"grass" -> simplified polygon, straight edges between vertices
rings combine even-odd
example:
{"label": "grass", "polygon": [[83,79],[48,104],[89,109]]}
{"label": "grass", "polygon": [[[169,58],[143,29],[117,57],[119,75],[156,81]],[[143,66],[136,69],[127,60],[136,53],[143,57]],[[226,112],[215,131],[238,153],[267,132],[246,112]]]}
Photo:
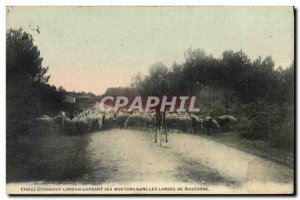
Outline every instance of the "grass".
{"label": "grass", "polygon": [[274,148],[268,141],[258,140],[254,140],[248,139],[241,137],[239,133],[235,132],[222,132],[224,133],[219,133],[211,135],[205,135],[203,136],[213,140],[231,147],[233,147],[246,152],[265,158],[269,159],[292,168],[294,165],[294,153],[293,151],[289,151],[285,149]]}
{"label": "grass", "polygon": [[89,139],[88,135],[73,136],[61,134],[55,134],[51,135],[48,135],[33,137],[18,136],[16,147],[12,150],[7,149],[7,182],[39,181],[58,182],[64,182],[75,181],[83,179],[84,175],[90,171],[89,166],[89,160],[86,156],[86,146],[88,145]]}

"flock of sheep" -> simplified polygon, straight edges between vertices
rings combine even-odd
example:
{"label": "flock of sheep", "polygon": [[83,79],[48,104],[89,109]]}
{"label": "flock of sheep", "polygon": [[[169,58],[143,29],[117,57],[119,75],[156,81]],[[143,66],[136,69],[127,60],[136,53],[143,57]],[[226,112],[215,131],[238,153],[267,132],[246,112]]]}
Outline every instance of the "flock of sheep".
{"label": "flock of sheep", "polygon": [[238,122],[235,117],[228,115],[224,115],[220,116],[215,119],[209,116],[204,118],[203,119],[193,114],[187,113],[170,113],[166,112],[163,118],[158,118],[157,112],[141,113],[128,113],[125,111],[121,111],[106,113],[102,113],[90,110],[86,110],[77,114],[71,119],[62,112],[58,115],[54,117],[50,117],[46,115],[42,115],[41,117],[30,120],[25,123],[27,133],[30,135],[35,135],[44,133],[63,132],[70,134],[84,134],[89,132],[112,128],[131,128],[147,130],[153,130],[159,124],[159,129],[163,128],[168,131],[172,132],[176,130],[179,132],[198,133],[202,132],[206,134],[209,134],[216,130],[230,127]]}

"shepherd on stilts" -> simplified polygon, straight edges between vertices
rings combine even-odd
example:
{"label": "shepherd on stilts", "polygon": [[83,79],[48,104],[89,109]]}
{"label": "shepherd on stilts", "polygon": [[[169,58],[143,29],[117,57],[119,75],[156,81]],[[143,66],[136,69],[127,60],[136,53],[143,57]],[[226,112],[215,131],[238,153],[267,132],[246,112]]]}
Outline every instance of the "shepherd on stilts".
{"label": "shepherd on stilts", "polygon": [[168,141],[167,131],[166,116],[166,112],[160,112],[159,109],[156,109],[155,117],[154,118],[155,134],[155,143],[157,143],[157,138],[158,130],[160,133],[160,147],[163,139],[162,136],[164,133],[166,137],[165,140],[166,144]]}

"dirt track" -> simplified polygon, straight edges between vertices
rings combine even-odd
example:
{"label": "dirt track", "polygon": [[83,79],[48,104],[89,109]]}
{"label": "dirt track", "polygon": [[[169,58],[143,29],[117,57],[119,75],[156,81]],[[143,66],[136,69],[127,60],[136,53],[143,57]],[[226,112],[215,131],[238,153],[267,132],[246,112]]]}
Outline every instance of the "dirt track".
{"label": "dirt track", "polygon": [[162,142],[162,148],[158,143],[154,143],[154,135],[149,132],[138,131],[134,130],[121,130],[115,129],[113,130],[97,132],[90,135],[90,142],[87,148],[87,152],[92,169],[92,173],[86,175],[85,178],[87,182],[110,184],[118,184],[129,185],[133,183],[166,183],[171,184],[185,183],[199,186],[218,187],[235,190],[237,189],[249,191],[264,192],[272,188],[276,192],[292,192],[293,170],[287,167],[235,149],[197,135],[174,133],[169,133],[169,143]]}

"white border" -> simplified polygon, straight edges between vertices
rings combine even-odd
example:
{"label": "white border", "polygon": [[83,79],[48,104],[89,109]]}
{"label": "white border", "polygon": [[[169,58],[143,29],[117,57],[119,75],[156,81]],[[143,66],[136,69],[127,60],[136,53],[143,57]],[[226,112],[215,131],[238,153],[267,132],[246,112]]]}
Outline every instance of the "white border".
{"label": "white border", "polygon": [[43,1],[35,0],[26,1],[22,0],[3,0],[0,4],[7,5],[83,5],[89,6],[98,5],[106,6],[113,5],[131,6],[135,5],[146,6],[153,5],[151,6],[158,5],[156,6],[169,5],[186,6],[188,5],[193,6],[191,5],[206,6],[265,6],[284,6],[284,5],[288,6],[297,4],[295,0],[274,0],[270,1],[264,0],[259,1],[259,0],[246,1],[238,0],[200,0],[202,1],[196,0],[184,0],[186,1],[178,0],[143,0],[145,1],[137,0],[103,0],[99,1],[95,0],[68,0],[70,1],[64,0],[48,0]]}
{"label": "white border", "polygon": [[[99,1],[93,0],[73,0],[69,1],[65,0],[47,0],[43,1],[33,0],[28,1],[16,0],[2,0],[0,2],[1,6],[0,9],[1,15],[0,36],[0,45],[1,43],[0,56],[1,65],[0,72],[0,92],[1,96],[0,101],[0,121],[1,119],[0,128],[1,131],[0,150],[1,167],[0,174],[1,180],[0,195],[0,199],[6,199],[10,198],[6,194],[5,188],[6,182],[5,178],[6,176],[5,165],[6,165],[5,161],[6,153],[5,146],[6,141],[5,137],[6,133],[5,126],[6,123],[5,118],[5,70],[5,32],[6,10],[5,6],[9,5],[30,6],[65,5],[69,5],[92,6],[96,5],[103,6],[176,6],[224,6],[291,6],[295,6],[298,10],[299,14],[300,3],[296,0],[274,0],[270,1],[264,0],[253,0],[249,1],[233,0],[204,0],[200,1],[194,0],[187,0],[183,1],[177,0],[126,0],[122,1],[118,0],[103,0]],[[54,198],[58,199],[62,199],[65,197],[47,197],[48,200]],[[299,86],[297,83],[297,95],[300,91]],[[211,199],[211,197],[199,197],[202,199]],[[300,121],[298,116],[297,120],[297,124],[300,124],[299,121]],[[122,199],[127,199],[132,197],[122,197]],[[297,145],[300,137],[298,134],[297,141]],[[297,20],[297,27],[299,27],[299,20]],[[299,172],[299,165],[297,165],[297,172]],[[93,199],[96,197],[86,197],[89,199]],[[299,69],[297,72],[297,77],[299,77]],[[299,52],[297,52],[297,58],[299,58]],[[299,181],[297,178],[297,186],[299,185]],[[40,199],[44,197],[38,197],[35,199]],[[99,197],[105,199],[110,197]],[[258,197],[258,199],[263,199],[263,197]],[[297,103],[299,103],[299,97],[298,99]],[[219,198],[218,196],[213,198]],[[297,187],[296,190],[299,192]],[[161,197],[155,197],[158,198],[163,198]],[[187,197],[181,197],[184,198],[189,198]],[[296,43],[296,47],[298,46]]]}

